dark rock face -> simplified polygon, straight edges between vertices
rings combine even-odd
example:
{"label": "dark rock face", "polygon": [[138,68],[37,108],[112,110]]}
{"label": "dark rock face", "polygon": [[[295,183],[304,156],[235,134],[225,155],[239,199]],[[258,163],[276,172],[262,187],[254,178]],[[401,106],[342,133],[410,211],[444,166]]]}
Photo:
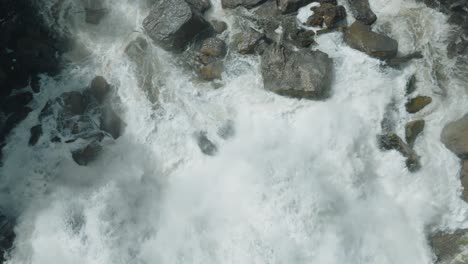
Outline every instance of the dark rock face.
{"label": "dark rock face", "polygon": [[319,6],[315,6],[310,9],[315,13],[307,19],[306,25],[311,26],[318,27],[335,28],[339,22],[346,18],[346,9],[342,6],[338,6],[328,3],[324,3]]}
{"label": "dark rock face", "polygon": [[98,76],[93,79],[89,88],[89,91],[91,95],[95,98],[96,98],[99,103],[102,103],[107,95],[110,91],[110,86],[105,79],[101,76]]}
{"label": "dark rock face", "polygon": [[212,156],[216,154],[218,150],[216,145],[210,140],[208,138],[206,132],[200,132],[197,136],[197,143],[199,147],[202,152],[203,153],[207,155]]}
{"label": "dark rock face", "polygon": [[222,0],[221,3],[223,8],[227,9],[231,8],[229,9],[235,8],[239,6],[242,6],[246,8],[252,8],[260,4],[266,0]]}
{"label": "dark rock face", "polygon": [[345,42],[351,47],[358,50],[363,52],[371,56],[379,59],[386,60],[396,57],[398,50],[398,45],[397,41],[387,36],[371,31],[370,26],[364,24],[356,20],[345,32],[344,37]]}
{"label": "dark rock face", "polygon": [[167,50],[179,52],[183,51],[189,42],[198,34],[204,30],[211,28],[211,26],[203,17],[200,12],[183,0],[161,0],[154,5],[149,15],[143,20],[143,26],[147,34],[158,44],[163,48]]}
{"label": "dark rock face", "polygon": [[416,97],[411,99],[407,102],[405,106],[408,113],[415,113],[420,111],[432,102],[432,98],[427,96],[418,96]]}
{"label": "dark rock face", "polygon": [[419,156],[417,154],[413,149],[403,142],[403,141],[399,136],[394,133],[388,133],[390,134],[378,135],[378,141],[379,147],[384,150],[396,150],[402,154],[403,156],[407,158],[406,163],[407,168],[410,172],[414,172],[420,169],[421,167],[419,160]]}
{"label": "dark rock face", "polygon": [[0,214],[0,263],[2,263],[6,260],[4,258],[6,253],[12,248],[15,237],[16,236],[14,232],[14,225],[13,221],[12,221],[5,216]]}
{"label": "dark rock face", "polygon": [[263,33],[261,33],[249,28],[248,30],[238,33],[237,34],[233,36],[233,45],[237,51],[241,54],[250,54],[254,53],[256,48],[260,43],[265,36]]}
{"label": "dark rock face", "polygon": [[455,154],[462,159],[468,159],[468,114],[461,118],[447,124],[442,131],[441,136],[441,140],[444,145],[451,151]]}
{"label": "dark rock face", "polygon": [[348,2],[351,8],[351,11],[356,20],[360,21],[364,24],[369,25],[373,24],[377,19],[377,17],[373,11],[371,9],[369,4],[369,0],[348,0]]}
{"label": "dark rock face", "polygon": [[295,52],[287,47],[275,45],[270,45],[265,51],[262,57],[261,68],[265,89],[269,90],[278,94],[295,98],[317,99],[326,97],[330,94],[330,89],[333,76],[333,61],[324,53],[320,51],[302,50]]}
{"label": "dark rock face", "polygon": [[75,162],[79,165],[81,166],[85,166],[92,162],[92,161],[96,160],[99,155],[100,151],[101,153],[102,147],[96,142],[92,142],[85,147],[81,149],[76,150],[72,152],[72,157]]}
{"label": "dark rock face", "polygon": [[405,138],[407,143],[411,148],[413,147],[416,140],[416,139],[419,135],[424,129],[425,125],[425,121],[423,120],[417,120],[409,122],[405,125]]}

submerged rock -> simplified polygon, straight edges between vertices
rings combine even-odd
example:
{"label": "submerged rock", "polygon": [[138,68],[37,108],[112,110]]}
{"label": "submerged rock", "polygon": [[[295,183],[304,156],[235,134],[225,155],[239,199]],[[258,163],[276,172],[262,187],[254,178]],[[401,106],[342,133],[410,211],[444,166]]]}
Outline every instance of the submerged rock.
{"label": "submerged rock", "polygon": [[73,151],[72,152],[72,157],[73,159],[77,164],[81,166],[85,166],[97,159],[98,156],[102,149],[102,147],[96,142],[91,142],[83,148]]}
{"label": "submerged rock", "polygon": [[461,119],[448,123],[443,129],[441,135],[441,140],[444,145],[451,151],[459,157],[463,159],[468,159],[468,114],[461,118]]}
{"label": "submerged rock", "polygon": [[226,54],[227,50],[226,43],[222,40],[218,38],[214,37],[210,38],[208,38],[203,41],[202,46],[199,52],[207,56],[216,57],[224,57]]}
{"label": "submerged rock", "polygon": [[222,7],[226,9],[229,8],[231,9],[240,6],[247,8],[252,8],[260,4],[266,0],[221,0]]}
{"label": "submerged rock", "polygon": [[85,19],[86,23],[93,24],[99,24],[99,23],[104,17],[107,12],[103,0],[81,0],[83,4],[85,11]]}
{"label": "submerged rock", "polygon": [[197,143],[201,151],[205,154],[211,156],[215,155],[217,152],[217,147],[213,142],[208,139],[207,134],[206,132],[200,132],[197,136]]}
{"label": "submerged rock", "polygon": [[416,120],[414,121],[408,122],[405,126],[405,137],[407,144],[411,147],[413,147],[416,139],[419,135],[424,129],[425,125],[425,121],[423,120]]}
{"label": "submerged rock", "polygon": [[143,20],[143,26],[147,34],[158,44],[163,48],[167,50],[179,52],[184,50],[188,43],[199,33],[211,27],[211,26],[203,17],[200,12],[183,0],[161,0],[153,6],[149,15]]}
{"label": "submerged rock", "polygon": [[410,99],[405,105],[406,109],[408,113],[414,113],[418,112],[424,108],[432,102],[432,98],[427,96],[417,96],[417,97]]}
{"label": "submerged rock", "polygon": [[270,45],[265,51],[262,57],[261,68],[265,89],[269,90],[278,94],[295,98],[318,99],[327,97],[330,91],[333,74],[333,61],[328,55],[320,51],[302,50],[296,52],[286,47],[278,45]]}
{"label": "submerged rock", "polygon": [[43,132],[42,129],[42,124],[41,126],[40,124],[35,126],[30,129],[30,138],[28,143],[31,147],[32,146],[36,145]]}
{"label": "submerged rock", "polygon": [[407,55],[397,57],[390,59],[386,61],[388,66],[396,68],[402,67],[402,66],[415,59],[419,59],[423,58],[423,56],[421,52],[414,52]]}
{"label": "submerged rock", "polygon": [[207,81],[213,81],[211,80],[221,79],[223,71],[224,71],[224,63],[221,61],[216,61],[209,63],[206,65],[201,66],[199,73],[201,78]]}
{"label": "submerged rock", "polygon": [[371,31],[371,27],[359,21],[355,21],[345,32],[344,37],[345,42],[351,47],[358,50],[363,52],[373,57],[383,60],[388,60],[393,58],[397,56],[398,50],[398,42],[390,37]]}
{"label": "submerged rock", "polygon": [[369,0],[348,0],[349,6],[350,4],[351,11],[355,19],[367,25],[371,25],[372,24],[377,20],[377,16],[375,14],[371,9],[369,4]]}
{"label": "submerged rock", "polygon": [[416,85],[417,80],[415,75],[413,74],[407,82],[406,85],[406,95],[408,95],[414,92],[416,89],[417,88]]}
{"label": "submerged rock", "polygon": [[102,103],[107,95],[110,91],[110,86],[105,79],[101,76],[96,76],[92,81],[90,86],[88,90],[93,97],[96,98],[99,103]]}
{"label": "submerged rock", "polygon": [[406,166],[410,172],[415,172],[421,168],[420,162],[419,161],[419,157],[415,151],[411,147],[404,143],[400,137],[394,133],[388,133],[390,134],[378,135],[378,141],[379,147],[384,150],[396,150],[402,154],[406,158]]}

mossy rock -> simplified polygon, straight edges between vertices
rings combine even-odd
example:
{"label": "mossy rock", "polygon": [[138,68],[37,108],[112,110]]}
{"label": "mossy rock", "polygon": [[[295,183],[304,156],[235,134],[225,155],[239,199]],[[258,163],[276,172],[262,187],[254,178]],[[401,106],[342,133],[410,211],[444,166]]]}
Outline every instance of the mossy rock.
{"label": "mossy rock", "polygon": [[408,113],[414,113],[418,112],[424,108],[432,102],[432,98],[427,96],[418,96],[416,97],[411,99],[407,102],[405,106]]}

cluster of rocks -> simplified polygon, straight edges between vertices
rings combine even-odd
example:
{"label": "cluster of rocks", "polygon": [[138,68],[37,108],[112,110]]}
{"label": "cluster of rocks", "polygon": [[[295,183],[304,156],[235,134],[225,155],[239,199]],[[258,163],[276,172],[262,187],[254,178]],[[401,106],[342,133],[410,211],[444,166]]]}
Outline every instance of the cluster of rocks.
{"label": "cluster of rocks", "polygon": [[93,79],[89,87],[82,92],[78,91],[65,92],[57,98],[49,100],[43,108],[38,119],[39,123],[31,128],[31,134],[29,142],[31,146],[38,144],[43,136],[44,127],[47,127],[50,132],[42,142],[47,143],[47,142],[64,143],[68,144],[75,143],[71,148],[72,156],[75,162],[80,165],[86,165],[97,157],[102,148],[100,143],[104,138],[117,139],[121,135],[123,127],[123,122],[115,112],[112,107],[109,95],[111,87],[103,77],[99,76]]}

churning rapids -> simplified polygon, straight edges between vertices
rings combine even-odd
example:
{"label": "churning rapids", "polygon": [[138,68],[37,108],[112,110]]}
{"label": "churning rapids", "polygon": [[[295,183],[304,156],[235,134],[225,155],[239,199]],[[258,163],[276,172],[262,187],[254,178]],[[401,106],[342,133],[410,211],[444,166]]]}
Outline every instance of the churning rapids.
{"label": "churning rapids", "polygon": [[[423,264],[435,261],[427,236],[430,232],[468,227],[468,205],[460,199],[459,160],[439,141],[443,125],[462,116],[466,110],[466,83],[455,62],[446,56],[447,38],[453,33],[445,15],[412,0],[375,0],[370,3],[378,18],[376,26],[398,41],[402,54],[420,50],[425,56],[402,69],[383,67],[381,62],[347,46],[338,32],[317,36],[318,48],[333,57],[335,70],[331,98],[321,101],[300,100],[279,96],[263,89],[259,57],[238,55],[228,63],[217,90],[209,83],[192,81],[190,75],[180,67],[172,55],[152,43],[147,61],[155,65],[160,89],[158,106],[152,105],[138,85],[132,63],[124,54],[125,46],[142,30],[141,25],[149,10],[141,2],[132,0],[113,0],[110,11],[98,26],[85,24],[82,13],[73,9],[53,23],[57,30],[67,25],[75,38],[93,53],[85,59],[72,62],[55,78],[41,76],[42,92],[36,95],[32,104],[35,110],[13,132],[5,149],[4,166],[0,168],[0,207],[10,214],[17,215],[15,246],[6,263],[62,263],[161,263],[165,264],[188,263],[236,263]],[[28,148],[29,131],[47,100],[58,96],[65,91],[80,89],[96,75],[105,76],[115,89],[121,116],[126,124],[124,135],[105,147],[98,160],[85,168],[74,163],[66,146],[45,141]],[[416,117],[426,119],[426,129],[414,145],[421,158],[422,169],[411,174],[405,166],[405,158],[396,151],[382,152],[377,145],[376,137],[381,131],[381,123],[387,105],[393,100],[396,107],[396,133],[403,134],[405,123]],[[420,82],[419,91],[434,98],[431,105],[411,117],[405,110],[405,83],[414,72]],[[223,10],[219,0],[215,0],[207,16],[228,22],[231,33],[237,30],[231,10]],[[215,156],[201,154],[194,135],[204,130],[219,148]],[[226,140],[217,132],[230,121],[235,134]],[[41,0],[45,11],[53,1]],[[79,5],[79,1],[67,0],[71,6]]]}

